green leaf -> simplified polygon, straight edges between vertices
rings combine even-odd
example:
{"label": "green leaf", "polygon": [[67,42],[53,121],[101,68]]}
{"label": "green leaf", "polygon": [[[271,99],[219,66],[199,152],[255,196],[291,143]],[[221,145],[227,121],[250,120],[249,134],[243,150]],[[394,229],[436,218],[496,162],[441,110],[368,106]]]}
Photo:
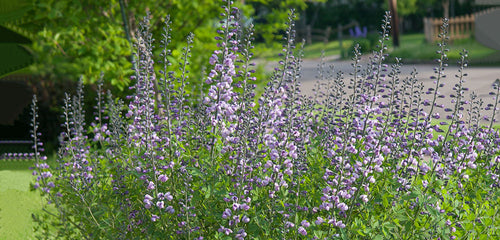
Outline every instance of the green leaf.
{"label": "green leaf", "polygon": [[429,213],[430,211],[431,216],[435,217],[439,217],[440,215],[439,211],[436,209],[432,207],[431,207],[429,208],[428,209]]}
{"label": "green leaf", "polygon": [[378,235],[373,238],[375,240],[382,240],[386,238],[382,235]]}
{"label": "green leaf", "polygon": [[205,199],[209,199],[211,195],[212,189],[211,185],[206,186],[202,187],[202,191],[205,192],[205,196],[204,194]]}
{"label": "green leaf", "polygon": [[471,223],[464,223],[463,226],[466,231],[472,230],[473,228],[473,224]]}
{"label": "green leaf", "polygon": [[32,9],[33,8],[32,1],[26,0],[18,0],[14,1],[10,0],[0,0],[0,24],[2,24],[6,22],[14,22],[18,21],[24,17],[28,11]]}
{"label": "green leaf", "polygon": [[324,231],[314,230],[314,232],[313,232],[315,237],[318,238],[320,238],[324,236]]}
{"label": "green leaf", "polygon": [[188,167],[186,168],[192,176],[201,177],[205,176],[204,175],[198,168],[192,167]]}
{"label": "green leaf", "polygon": [[385,208],[389,207],[389,204],[387,195],[383,195],[382,201],[383,205]]}
{"label": "green leaf", "polygon": [[[384,224],[384,227],[388,229],[395,229],[396,227],[396,225],[392,223],[387,222],[387,223]],[[396,218],[395,220],[397,220]]]}
{"label": "green leaf", "polygon": [[402,197],[403,200],[407,200],[414,199],[419,196],[419,194],[415,192],[411,192],[410,194],[407,194]]}

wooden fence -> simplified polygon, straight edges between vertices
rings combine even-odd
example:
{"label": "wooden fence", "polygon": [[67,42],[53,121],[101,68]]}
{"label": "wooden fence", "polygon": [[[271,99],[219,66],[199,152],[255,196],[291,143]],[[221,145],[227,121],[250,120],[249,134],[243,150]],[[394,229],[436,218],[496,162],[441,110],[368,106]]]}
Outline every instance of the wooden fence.
{"label": "wooden fence", "polygon": [[[475,20],[477,16],[487,13],[491,11],[496,8],[491,8],[486,10],[478,12],[473,14],[455,17],[449,19],[449,25],[448,32],[449,40],[452,41],[458,39],[466,39],[471,37],[474,35],[475,25]],[[427,42],[434,42],[439,40],[439,36],[443,22],[441,18],[424,18],[424,29],[425,37]]]}
{"label": "wooden fence", "polygon": [[320,40],[326,43],[329,41],[330,35],[332,31],[331,27],[329,26],[325,29],[312,29],[310,25],[307,25],[305,29],[306,42],[309,44],[311,44],[313,40],[316,41]]}
{"label": "wooden fence", "polygon": [[311,44],[314,41],[323,41],[325,44],[329,42],[331,35],[336,33],[337,31],[337,38],[341,38],[342,36],[342,31],[343,31],[350,28],[358,26],[359,28],[359,23],[355,21],[351,22],[351,23],[344,25],[339,24],[337,27],[333,29],[329,26],[324,29],[313,29],[310,25],[306,25],[305,27],[301,29],[297,29],[297,32],[299,39],[305,39],[307,44]]}

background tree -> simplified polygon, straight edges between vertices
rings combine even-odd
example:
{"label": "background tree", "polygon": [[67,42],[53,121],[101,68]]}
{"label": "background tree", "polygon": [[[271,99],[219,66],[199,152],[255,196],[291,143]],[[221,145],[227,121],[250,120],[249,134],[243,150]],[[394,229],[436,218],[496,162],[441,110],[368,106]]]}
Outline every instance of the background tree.
{"label": "background tree", "polygon": [[[362,26],[367,26],[369,31],[377,31],[379,25],[385,11],[389,10],[388,0],[352,0],[348,1],[342,0],[330,0],[323,2],[307,2],[308,6],[301,17],[301,23],[304,25],[310,25],[314,28],[324,29],[328,26],[335,28],[338,23],[343,24],[347,24],[355,20]],[[444,17],[443,5],[441,0],[397,0],[398,15],[400,18],[400,29],[402,33],[407,32],[423,32],[423,17]],[[467,14],[480,10],[484,7],[474,5],[474,0],[449,0],[449,17]]]}
{"label": "background tree", "polygon": [[[192,63],[190,67],[192,72],[201,74],[202,67],[208,58],[207,53],[214,49],[215,45],[214,39],[210,37],[218,25],[219,0],[205,0],[189,1],[175,0],[163,1],[147,0],[141,1],[119,0],[89,0],[77,1],[39,0],[33,2],[33,7],[30,13],[31,19],[29,28],[36,34],[32,48],[35,58],[35,63],[30,69],[33,73],[43,75],[55,80],[68,79],[77,79],[82,75],[86,83],[92,83],[96,81],[101,71],[105,73],[104,80],[112,85],[122,89],[129,85],[128,77],[132,67],[130,63],[131,49],[130,43],[135,41],[136,22],[149,12],[152,20],[151,30],[155,38],[159,39],[163,20],[166,15],[170,15],[172,20],[173,37],[170,45],[173,55],[172,60],[177,58],[181,51],[187,35],[191,32],[195,35]],[[246,1],[237,1],[236,5],[242,10],[242,18],[245,24],[249,24],[254,20],[259,23],[255,34],[264,41],[274,41],[287,17],[286,13],[290,7],[301,9],[306,7],[305,0],[289,0],[285,1],[271,0],[248,0]]]}
{"label": "background tree", "polygon": [[395,47],[399,47],[399,33],[400,35],[399,28],[399,17],[397,4],[397,0],[388,0],[389,4],[389,8],[391,13],[391,31],[393,38],[393,46]]}
{"label": "background tree", "polygon": [[388,8],[384,4],[384,0],[354,0],[350,1],[336,0],[329,0],[325,2],[310,2],[301,19],[303,25],[310,25],[314,28],[324,29],[328,26],[334,28],[339,24],[345,25],[350,23],[355,20],[362,26],[366,26],[370,30],[374,31],[380,27],[380,20],[383,17],[384,13]]}

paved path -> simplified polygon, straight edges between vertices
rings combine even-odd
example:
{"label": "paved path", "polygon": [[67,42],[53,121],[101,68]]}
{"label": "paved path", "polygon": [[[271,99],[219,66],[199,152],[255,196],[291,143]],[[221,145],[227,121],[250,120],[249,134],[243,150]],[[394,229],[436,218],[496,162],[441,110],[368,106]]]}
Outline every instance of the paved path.
{"label": "paved path", "polygon": [[[496,79],[500,79],[500,66],[498,67],[468,67],[465,71],[468,75],[464,86],[469,88],[469,93],[466,93],[467,100],[470,92],[474,91],[485,103],[494,103],[493,97],[488,94],[492,91],[492,84]],[[305,95],[313,94],[312,90],[316,81],[316,77],[318,74],[318,65],[321,61],[312,59],[303,61],[303,69],[301,81],[301,90]],[[402,78],[410,75],[411,72],[415,67],[418,73],[417,78],[424,83],[425,88],[434,87],[433,81],[429,78],[435,75],[433,68],[438,64],[404,64],[401,69],[401,74]],[[458,64],[451,64],[445,70],[446,77],[440,82],[445,83],[445,87],[440,89],[440,92],[445,95],[448,99],[439,99],[440,103],[447,105],[447,108],[451,106],[449,95],[453,93],[452,87],[459,81],[455,76],[458,72]],[[345,73],[346,85],[351,77],[347,74],[353,71],[352,61],[327,60],[326,65],[333,65],[335,71],[341,71]],[[363,57],[361,63],[363,69],[368,61],[368,57]],[[496,119],[500,121],[500,110],[496,115]],[[445,114],[444,111],[440,111],[441,116]]]}
{"label": "paved path", "polygon": [[[465,72],[469,74],[466,78],[466,86],[480,95],[485,94],[487,95],[490,90],[491,84],[498,78],[500,78],[500,66],[498,67],[467,67]],[[308,59],[303,62],[303,69],[301,83],[302,81],[302,91],[306,94],[312,94],[311,89],[316,81],[316,77],[318,74],[318,68],[319,60],[311,59],[313,60]],[[437,64],[404,64],[401,69],[401,74],[405,77],[409,75],[413,68],[416,68],[418,73],[417,77],[422,81],[432,83],[431,76],[435,75],[433,68],[437,66]],[[347,74],[347,73],[352,72],[352,61],[347,61],[331,60],[326,62],[327,66],[333,64],[335,71],[341,71]],[[445,83],[453,83],[457,82],[457,78],[455,78],[455,74],[458,74],[458,65],[449,64],[451,65],[445,69],[445,73],[447,76],[444,80]],[[367,57],[363,57],[361,62],[362,68],[366,65]],[[348,75],[345,75],[348,79]]]}
{"label": "paved path", "polygon": [[[465,72],[468,73],[465,84],[470,90],[466,95],[468,100],[469,93],[473,91],[482,99],[487,103],[493,103],[493,99],[488,93],[494,90],[491,87],[493,82],[500,77],[500,66],[496,67],[472,67],[466,68]],[[302,93],[308,95],[313,94],[314,85],[317,80],[319,59],[309,59],[304,61],[302,66],[301,89]],[[434,87],[433,81],[429,78],[435,74],[433,69],[438,64],[404,64],[401,69],[401,78],[408,76],[415,67],[418,73],[417,77],[420,81],[424,82],[425,88]],[[445,83],[445,87],[439,90],[443,94],[448,98],[444,99],[439,99],[440,103],[450,106],[451,104],[448,96],[455,92],[451,89],[458,80],[455,76],[458,72],[458,65],[449,63],[451,65],[444,70],[447,77],[440,82]],[[341,71],[344,73],[346,84],[349,82],[350,77],[349,73],[352,72],[352,61],[336,60],[334,56],[326,60],[326,66],[333,65],[335,71]],[[361,61],[362,69],[365,67],[369,57],[363,56]],[[270,69],[277,64],[266,64]],[[500,119],[500,112],[499,110],[496,119]],[[442,111],[441,115],[445,114]]]}

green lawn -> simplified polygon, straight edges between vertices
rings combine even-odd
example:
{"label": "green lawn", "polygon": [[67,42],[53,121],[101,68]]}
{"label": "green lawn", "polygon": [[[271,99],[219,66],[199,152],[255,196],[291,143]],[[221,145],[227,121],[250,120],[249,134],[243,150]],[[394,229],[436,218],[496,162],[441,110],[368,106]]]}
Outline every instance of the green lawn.
{"label": "green lawn", "polygon": [[[304,58],[311,59],[320,58],[322,51],[325,51],[325,56],[340,55],[339,41],[331,41],[326,44],[322,43],[305,44],[304,49]],[[255,48],[255,56],[258,58],[263,58],[269,60],[275,60],[281,58],[277,55],[282,52],[282,45],[276,42],[272,46],[268,46],[264,44],[257,44]],[[343,50],[346,51],[352,45],[353,41],[349,39],[347,39],[342,42]]]}
{"label": "green lawn", "polygon": [[[424,33],[419,33],[415,34],[406,34],[401,36],[400,41],[400,47],[395,49],[392,46],[392,42],[388,41],[390,55],[388,60],[394,59],[394,57],[402,58],[403,62],[412,62],[421,63],[431,62],[439,56],[435,53],[438,50],[437,43],[426,43]],[[469,61],[470,65],[500,65],[500,51],[489,48],[472,39],[465,39],[461,40],[456,40],[448,44],[448,53],[449,63],[454,63],[460,59],[460,52],[464,49],[468,50],[469,54]],[[306,44],[304,50],[304,58],[311,59],[320,58],[323,49],[326,57],[340,54],[340,50],[338,41],[332,41],[326,44],[321,43]],[[272,46],[261,44],[257,44],[255,48],[255,57],[269,60],[274,60],[279,59],[278,55],[281,51],[282,47],[279,43],[275,42]],[[353,42],[353,39],[345,39],[342,44],[344,51],[348,51]]]}
{"label": "green lawn", "polygon": [[30,215],[34,212],[40,212],[42,207],[42,200],[38,192],[30,191],[30,183],[33,179],[29,167],[34,163],[21,161],[17,162],[7,162],[2,160],[0,163],[0,239],[5,240],[34,239],[33,229],[34,224]]}
{"label": "green lawn", "polygon": [[[435,53],[438,49],[437,43],[426,43],[424,34],[408,34],[401,36],[400,47],[395,49],[391,48],[390,58],[398,57],[403,59],[403,62],[431,62],[439,56]],[[454,63],[460,59],[460,54],[464,48],[468,51],[470,65],[492,65],[500,63],[500,52],[489,48],[472,39],[463,39],[461,40],[456,40],[449,43],[447,47],[450,51],[448,53],[449,63]]]}

